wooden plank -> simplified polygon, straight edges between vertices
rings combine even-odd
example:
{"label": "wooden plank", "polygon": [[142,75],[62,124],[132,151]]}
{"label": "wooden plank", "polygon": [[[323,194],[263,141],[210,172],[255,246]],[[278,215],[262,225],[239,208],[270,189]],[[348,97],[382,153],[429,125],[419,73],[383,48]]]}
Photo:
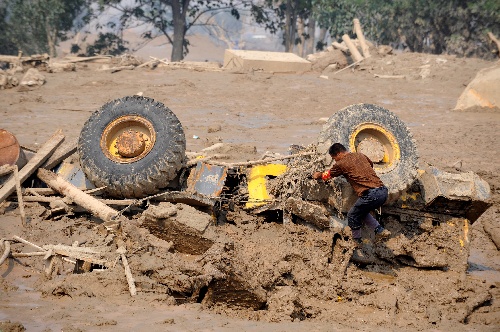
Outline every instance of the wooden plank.
{"label": "wooden plank", "polygon": [[[19,179],[22,184],[29,176],[33,174],[38,167],[47,159],[64,139],[64,135],[63,135],[61,130],[58,130],[39,150],[35,156],[19,171]],[[9,195],[13,193],[16,187],[16,181],[13,177],[8,180],[0,190],[0,203],[4,201]]]}
{"label": "wooden plank", "polygon": [[77,145],[78,137],[70,140],[65,140],[45,162],[41,167],[50,170],[56,166],[60,163],[65,159],[75,153],[77,149]]}
{"label": "wooden plank", "polygon": [[40,168],[38,171],[37,176],[50,187],[69,199],[87,210],[97,217],[105,221],[113,221],[116,216],[118,216],[118,211],[101,202],[92,196],[85,193],[72,184],[53,172]]}

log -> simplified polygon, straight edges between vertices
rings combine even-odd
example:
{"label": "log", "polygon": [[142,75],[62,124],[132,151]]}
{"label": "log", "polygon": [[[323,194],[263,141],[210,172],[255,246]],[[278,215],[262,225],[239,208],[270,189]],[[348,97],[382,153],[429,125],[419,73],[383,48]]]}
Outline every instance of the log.
{"label": "log", "polygon": [[65,58],[69,60],[67,61],[73,63],[90,61],[96,60],[100,60],[105,59],[105,60],[109,60],[112,58],[109,56],[93,56],[91,57],[67,57]]}
{"label": "log", "polygon": [[64,141],[47,160],[40,166],[46,169],[51,170],[65,159],[73,154],[77,149],[77,143],[78,139],[76,138],[70,140]]}
{"label": "log", "polygon": [[359,62],[363,60],[364,59],[362,55],[361,55],[356,47],[353,43],[349,36],[346,34],[345,33],[342,37],[342,38],[349,50],[355,62]]}
{"label": "log", "polygon": [[40,251],[38,252],[20,253],[11,253],[11,255],[9,256],[16,258],[30,257],[37,256],[44,256],[48,253],[44,251]]}
{"label": "log", "polygon": [[[19,179],[21,183],[25,181],[30,175],[34,173],[37,168],[48,158],[62,141],[63,141],[64,137],[61,130],[58,130],[39,150],[36,155],[32,157],[30,161],[23,167],[19,173]],[[16,186],[16,182],[13,177],[8,180],[0,190],[0,203],[4,201],[8,196],[14,192]]]}
{"label": "log", "polygon": [[15,179],[17,195],[21,218],[22,224],[24,226],[26,226],[26,218],[22,196],[22,191],[18,171],[18,167],[19,166],[15,165],[13,166],[14,172],[14,179]]}
{"label": "log", "polygon": [[335,42],[332,43],[332,46],[337,49],[342,50],[340,51],[347,52],[349,50],[348,47],[345,46],[335,41]]}
{"label": "log", "polygon": [[133,65],[128,65],[130,66],[120,66],[108,68],[99,69],[102,71],[111,71],[109,72],[114,73],[123,70],[133,70],[137,67]]}
{"label": "log", "polygon": [[355,32],[360,43],[361,49],[362,49],[363,57],[366,58],[370,57],[369,48],[366,42],[360,23],[359,19],[355,18],[356,19],[353,19],[354,28],[354,32]]}
{"label": "log", "polygon": [[496,38],[494,34],[490,32],[488,32],[488,36],[491,40],[492,42],[496,44],[498,53],[499,58],[500,56],[500,40]]}
{"label": "log", "polygon": [[315,152],[304,152],[302,153],[295,154],[284,156],[278,157],[270,159],[262,160],[258,160],[245,162],[231,163],[227,163],[212,161],[208,161],[205,163],[209,164],[228,167],[245,166],[257,165],[262,164],[267,164],[275,161],[279,161],[287,159],[295,158],[299,157],[308,156],[316,154]]}
{"label": "log", "polygon": [[38,171],[37,176],[50,187],[77,204],[81,206],[99,218],[106,222],[112,222],[117,217],[119,213],[117,210],[113,209],[90,195],[85,193],[72,184],[56,174],[41,167]]}

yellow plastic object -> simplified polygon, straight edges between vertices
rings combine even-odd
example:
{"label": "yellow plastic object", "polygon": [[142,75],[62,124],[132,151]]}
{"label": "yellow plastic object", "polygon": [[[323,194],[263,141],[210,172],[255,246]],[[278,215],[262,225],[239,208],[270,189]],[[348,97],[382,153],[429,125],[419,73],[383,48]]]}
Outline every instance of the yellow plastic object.
{"label": "yellow plastic object", "polygon": [[283,174],[286,170],[286,165],[278,164],[267,164],[265,165],[260,165],[252,167],[249,171],[247,177],[249,197],[249,200],[246,204],[246,208],[254,208],[260,206],[265,205],[270,198],[266,188],[267,180],[267,176],[277,176]]}

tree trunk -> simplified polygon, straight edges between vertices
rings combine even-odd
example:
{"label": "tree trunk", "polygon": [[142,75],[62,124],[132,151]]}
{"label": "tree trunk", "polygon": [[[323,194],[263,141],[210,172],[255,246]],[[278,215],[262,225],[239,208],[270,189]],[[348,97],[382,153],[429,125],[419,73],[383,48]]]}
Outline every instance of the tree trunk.
{"label": "tree trunk", "polygon": [[51,59],[55,58],[56,54],[56,40],[57,32],[52,30],[50,24],[47,19],[46,17],[45,22],[45,30],[47,38],[48,45],[49,51],[49,55]]}
{"label": "tree trunk", "polygon": [[326,28],[320,28],[320,30],[318,42],[324,43],[326,36],[326,35],[328,31]]}
{"label": "tree trunk", "polygon": [[286,6],[285,19],[284,36],[285,52],[289,52],[292,50],[291,45],[291,41],[292,19],[292,0],[287,0]]}
{"label": "tree trunk", "polygon": [[305,55],[306,56],[315,52],[315,36],[316,22],[312,16],[310,14],[307,28],[307,32],[309,36],[309,37],[306,42],[306,46]]}
{"label": "tree trunk", "polygon": [[304,19],[300,17],[297,20],[297,31],[300,39],[300,43],[297,46],[297,55],[301,57],[304,57],[304,47],[306,42],[305,35],[305,28]]}
{"label": "tree trunk", "polygon": [[174,0],[171,5],[172,11],[174,30],[172,45],[171,61],[175,62],[183,60],[184,56],[184,42],[186,30],[186,25],[185,21],[186,13],[186,8],[189,3],[189,0]]}

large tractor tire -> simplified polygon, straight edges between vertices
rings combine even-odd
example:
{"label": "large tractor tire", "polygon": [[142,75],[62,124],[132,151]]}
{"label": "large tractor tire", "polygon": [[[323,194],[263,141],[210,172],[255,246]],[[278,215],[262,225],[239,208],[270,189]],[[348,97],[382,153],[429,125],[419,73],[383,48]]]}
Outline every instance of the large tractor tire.
{"label": "large tractor tire", "polygon": [[370,104],[357,104],[346,107],[334,114],[323,127],[318,139],[318,152],[327,153],[329,147],[336,142],[343,144],[350,152],[360,152],[368,156],[374,162],[374,169],[389,190],[389,201],[394,200],[413,183],[417,175],[418,163],[418,157],[416,145],[408,128],[396,115],[384,108]]}
{"label": "large tractor tire", "polygon": [[88,179],[97,187],[105,187],[106,193],[113,197],[128,198],[141,198],[156,193],[160,188],[164,188],[175,178],[185,162],[186,141],[182,125],[174,113],[164,105],[149,98],[134,96],[129,96],[109,102],[93,113],[84,125],[79,137],[78,148],[81,166]]}

